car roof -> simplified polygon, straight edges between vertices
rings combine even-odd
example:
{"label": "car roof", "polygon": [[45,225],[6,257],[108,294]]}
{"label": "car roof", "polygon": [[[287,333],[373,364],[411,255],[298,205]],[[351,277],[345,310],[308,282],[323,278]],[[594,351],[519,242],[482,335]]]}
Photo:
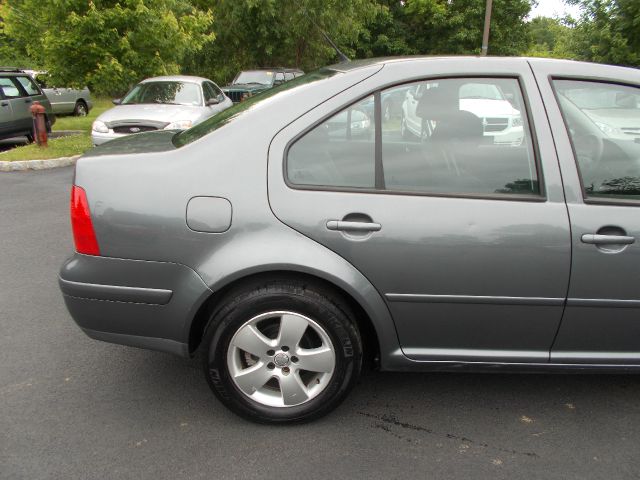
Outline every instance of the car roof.
{"label": "car roof", "polygon": [[283,67],[260,67],[256,68],[252,68],[240,70],[243,72],[250,71],[264,71],[285,72],[300,72],[304,73],[301,69],[297,68]]}
{"label": "car roof", "polygon": [[21,75],[29,75],[31,70],[28,70],[17,67],[4,66],[0,66],[0,73],[4,75],[10,74]]}
{"label": "car roof", "polygon": [[203,77],[184,75],[172,75],[170,76],[160,76],[148,78],[141,81],[140,83],[144,83],[158,81],[177,81],[193,83],[201,83],[205,81],[213,81]]}
{"label": "car roof", "polygon": [[[532,64],[541,63],[547,63],[568,64],[587,67],[595,65],[605,65],[591,62],[578,61],[566,59],[561,59],[534,57],[527,57],[473,56],[441,55],[439,56],[414,56],[382,57],[354,60],[347,62],[342,62],[325,67],[331,70],[342,72],[346,72],[374,65],[382,65],[386,64],[419,61],[435,61],[445,59],[454,60],[458,60],[462,62],[471,60],[476,61],[493,61],[498,59],[515,63],[527,62]],[[631,68],[612,65],[606,65],[610,67],[630,70]]]}

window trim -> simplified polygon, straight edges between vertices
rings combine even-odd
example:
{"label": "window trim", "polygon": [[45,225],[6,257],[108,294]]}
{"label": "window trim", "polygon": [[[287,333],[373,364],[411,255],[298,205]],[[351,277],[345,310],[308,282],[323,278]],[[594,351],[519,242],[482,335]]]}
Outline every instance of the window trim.
{"label": "window trim", "polygon": [[32,82],[32,83],[36,88],[36,92],[42,91],[40,87],[37,83],[34,78],[29,76],[30,75],[16,75],[15,77],[18,82],[29,97],[33,97],[42,95],[44,93],[39,93],[29,94],[24,85],[20,82],[19,78],[26,78]]}
{"label": "window trim", "polygon": [[[381,86],[359,96],[354,100],[333,110],[302,130],[286,143],[283,154],[282,171],[285,184],[288,188],[295,190],[329,192],[412,196],[471,199],[518,201],[542,203],[548,200],[545,181],[541,164],[541,158],[535,126],[532,120],[530,102],[521,75],[479,75],[471,74],[453,75],[443,74]],[[373,96],[374,100],[375,144],[374,175],[377,187],[378,171],[377,156],[380,149],[380,162],[382,162],[382,132],[378,125],[381,121],[381,104],[380,99],[382,91],[422,82],[452,79],[466,79],[511,79],[516,81],[520,90],[526,111],[527,126],[531,135],[531,145],[533,152],[535,169],[540,192],[536,194],[518,194],[498,193],[486,194],[455,192],[446,193],[380,189],[363,187],[345,187],[295,184],[288,178],[288,158],[291,147],[309,132],[335,115],[359,103],[368,97]]]}
{"label": "window trim", "polygon": [[30,96],[23,87],[21,83],[16,79],[16,76],[6,76],[2,78],[6,78],[11,81],[16,89],[20,92],[20,96],[8,96],[4,93],[4,89],[0,87],[1,96],[6,100],[13,100],[30,97]]}
{"label": "window trim", "polygon": [[640,207],[640,199],[624,199],[612,197],[598,197],[588,196],[584,185],[584,181],[580,167],[578,163],[577,155],[573,139],[570,133],[569,126],[564,111],[561,107],[554,81],[558,80],[605,84],[634,88],[640,90],[640,85],[613,80],[609,80],[598,77],[585,77],[566,75],[548,75],[549,84],[553,93],[555,102],[561,115],[566,135],[569,141],[573,157],[573,161],[579,180],[583,203],[587,205],[626,206]]}

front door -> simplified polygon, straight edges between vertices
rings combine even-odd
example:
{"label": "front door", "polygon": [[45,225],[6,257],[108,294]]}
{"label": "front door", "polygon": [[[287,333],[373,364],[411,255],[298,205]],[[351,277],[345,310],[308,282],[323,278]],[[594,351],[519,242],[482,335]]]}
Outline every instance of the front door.
{"label": "front door", "polygon": [[[548,105],[561,158],[573,235],[573,257],[570,287],[565,315],[552,350],[552,361],[559,363],[602,363],[625,364],[640,363],[640,76],[630,70],[622,71],[608,82],[602,74],[603,67],[595,66],[587,72],[580,72],[570,65],[566,71],[548,70],[537,72],[542,88],[554,90],[556,100],[550,94]],[[563,66],[547,65],[556,69]]]}
{"label": "front door", "polygon": [[[569,224],[548,124],[528,64],[494,59],[488,71],[484,63],[473,78],[473,65],[465,65],[464,79],[455,60],[422,64],[417,61],[411,67],[387,65],[381,72],[296,121],[276,136],[269,152],[269,193],[272,209],[280,220],[339,254],[361,271],[384,297],[393,316],[404,353],[411,359],[433,361],[548,362],[550,349],[561,318],[569,280],[570,250]],[[409,85],[407,96],[420,87],[426,91],[416,108],[434,127],[430,138],[402,138],[400,116],[381,119],[379,99]],[[473,113],[466,105],[464,94],[468,84],[487,86],[483,90],[495,98],[476,99]],[[503,130],[486,130],[484,118],[508,118]],[[378,83],[390,84],[397,83],[376,92]],[[534,124],[538,140],[532,134]]]}

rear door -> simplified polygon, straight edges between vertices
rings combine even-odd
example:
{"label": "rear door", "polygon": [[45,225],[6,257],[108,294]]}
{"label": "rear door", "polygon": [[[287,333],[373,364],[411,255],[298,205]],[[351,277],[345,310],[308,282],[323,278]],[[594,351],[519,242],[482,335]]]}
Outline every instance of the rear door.
{"label": "rear door", "polygon": [[570,287],[564,318],[552,351],[552,361],[566,363],[612,363],[621,364],[640,363],[640,74],[634,70],[602,66],[538,61],[533,65],[551,120],[562,169],[572,230],[573,256]]}
{"label": "rear door", "polygon": [[0,77],[0,137],[5,137],[11,134],[13,128],[15,128],[15,123],[13,119],[11,104],[8,97],[4,94],[5,88],[13,88],[12,83],[9,83],[5,77]]}
{"label": "rear door", "polygon": [[[361,271],[385,298],[393,316],[404,353],[412,359],[425,361],[548,362],[550,348],[560,322],[569,281],[570,231],[559,171],[547,121],[529,65],[525,61],[500,59],[470,60],[441,59],[388,64],[378,73],[292,123],[275,137],[269,153],[269,199],[275,215],[283,222],[338,253]],[[460,88],[468,82],[491,84],[510,94],[516,111],[511,125],[519,125],[520,142],[500,145],[484,133],[481,117],[460,110]],[[429,83],[434,89],[423,111],[443,111],[437,121],[430,117],[438,135],[420,140],[402,138],[400,118],[381,119],[379,98],[406,87],[428,90]]]}
{"label": "rear door", "polygon": [[[6,77],[0,77],[0,87],[3,93],[3,103],[8,103],[11,113],[10,119],[6,125],[5,130],[7,134],[12,133],[20,134],[32,130],[32,121],[29,108],[31,105],[32,100],[15,77],[11,76]],[[7,108],[6,106],[1,108]]]}

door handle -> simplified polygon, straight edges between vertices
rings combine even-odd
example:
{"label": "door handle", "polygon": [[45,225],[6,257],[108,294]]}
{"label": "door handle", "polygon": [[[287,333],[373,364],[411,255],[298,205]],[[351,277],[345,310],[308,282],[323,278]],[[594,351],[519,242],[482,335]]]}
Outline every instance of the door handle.
{"label": "door handle", "polygon": [[30,99],[25,99],[25,103],[30,103],[33,101]]}
{"label": "door handle", "polygon": [[9,104],[8,102],[1,102],[0,105],[1,106],[5,107],[10,105]]}
{"label": "door handle", "polygon": [[328,220],[326,224],[327,229],[334,231],[370,232],[379,231],[381,230],[381,224],[373,222],[345,221]]}
{"label": "door handle", "polygon": [[621,235],[612,235],[590,234],[582,234],[581,240],[583,243],[597,245],[627,245],[635,243],[635,238],[631,236]]}

